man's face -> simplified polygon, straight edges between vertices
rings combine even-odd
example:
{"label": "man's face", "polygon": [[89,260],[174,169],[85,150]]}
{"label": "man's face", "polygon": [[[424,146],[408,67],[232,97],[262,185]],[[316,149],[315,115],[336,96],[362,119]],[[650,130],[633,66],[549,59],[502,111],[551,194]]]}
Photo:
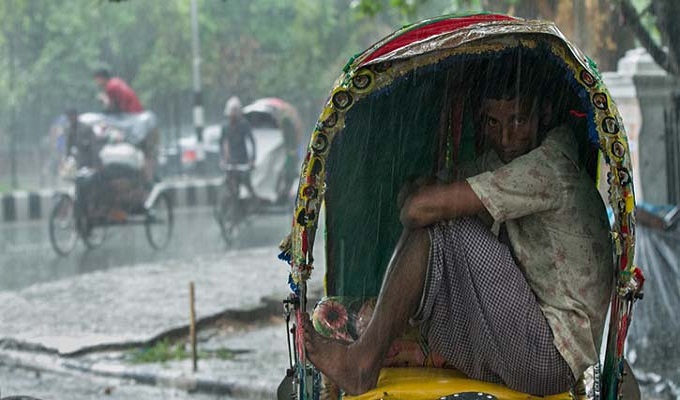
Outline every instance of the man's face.
{"label": "man's face", "polygon": [[107,82],[105,78],[97,76],[98,77],[94,77],[95,82],[96,82],[99,87],[104,88]]}
{"label": "man's face", "polygon": [[239,114],[237,111],[233,111],[233,109],[227,116],[228,120],[232,123],[235,123],[239,118]]}
{"label": "man's face", "polygon": [[503,100],[485,99],[482,105],[482,133],[489,141],[501,160],[506,163],[533,150],[537,145],[537,138],[539,126],[539,116],[537,111],[532,112],[530,104],[524,104],[518,97],[510,100]]}

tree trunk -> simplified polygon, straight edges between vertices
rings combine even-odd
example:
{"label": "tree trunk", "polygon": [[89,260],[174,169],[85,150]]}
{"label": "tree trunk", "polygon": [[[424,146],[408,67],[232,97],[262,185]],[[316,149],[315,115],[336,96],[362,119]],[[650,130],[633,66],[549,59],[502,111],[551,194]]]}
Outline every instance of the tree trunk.
{"label": "tree trunk", "polygon": [[653,11],[657,20],[657,25],[662,37],[662,44],[668,48],[668,70],[676,73],[680,72],[680,24],[678,24],[678,18],[680,18],[680,3],[676,0],[652,0]]}
{"label": "tree trunk", "polygon": [[[680,71],[678,68],[677,49],[668,54],[659,44],[655,42],[650,33],[642,23],[640,16],[630,0],[618,0],[619,9],[624,23],[632,32],[651,56],[657,64],[673,75],[680,75]],[[661,33],[663,39],[672,41],[673,43],[678,36],[672,36],[668,33],[676,31],[672,26],[673,22],[678,20],[680,16],[680,6],[673,0],[653,0],[652,5],[652,9],[657,17],[657,25]],[[674,48],[679,44],[672,43]],[[663,12],[665,15],[658,15]]]}
{"label": "tree trunk", "polygon": [[620,17],[610,0],[522,0],[513,5],[501,5],[497,3],[488,10],[498,12],[508,13],[525,18],[536,19],[544,19],[554,21],[567,38],[573,42],[587,54],[597,63],[600,70],[615,70],[618,61],[624,54],[626,50],[634,46],[633,36],[626,30],[621,28]]}

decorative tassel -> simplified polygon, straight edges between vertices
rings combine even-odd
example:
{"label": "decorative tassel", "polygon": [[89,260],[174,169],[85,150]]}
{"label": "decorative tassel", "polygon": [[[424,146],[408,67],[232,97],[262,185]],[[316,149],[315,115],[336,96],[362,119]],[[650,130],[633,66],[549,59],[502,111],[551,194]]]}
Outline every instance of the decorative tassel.
{"label": "decorative tassel", "polygon": [[282,240],[279,244],[278,248],[282,251],[290,251],[292,244],[291,238],[291,234],[287,234]]}
{"label": "decorative tassel", "polygon": [[279,259],[286,262],[286,263],[290,264],[291,262],[292,257],[290,252],[288,251],[281,251],[283,252],[279,253],[278,258]]}
{"label": "decorative tassel", "polygon": [[302,264],[298,266],[297,267],[297,272],[298,276],[297,276],[300,281],[307,281],[311,276],[312,271],[314,268],[312,264]]}
{"label": "decorative tassel", "polygon": [[279,243],[279,248],[281,252],[278,256],[279,259],[288,263],[291,264],[292,257],[291,250],[292,246],[291,235],[289,234]]}
{"label": "decorative tassel", "polygon": [[291,290],[293,292],[298,296],[300,295],[299,286],[295,283],[293,279],[292,274],[289,274],[288,283]]}

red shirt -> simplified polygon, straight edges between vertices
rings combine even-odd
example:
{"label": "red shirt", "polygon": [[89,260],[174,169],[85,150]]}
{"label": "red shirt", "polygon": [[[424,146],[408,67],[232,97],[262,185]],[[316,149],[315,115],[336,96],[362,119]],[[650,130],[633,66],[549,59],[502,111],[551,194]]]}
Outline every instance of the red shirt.
{"label": "red shirt", "polygon": [[112,108],[117,111],[127,113],[139,113],[144,111],[144,109],[136,94],[133,89],[128,86],[122,79],[115,77],[108,81],[105,87],[105,91],[111,102]]}

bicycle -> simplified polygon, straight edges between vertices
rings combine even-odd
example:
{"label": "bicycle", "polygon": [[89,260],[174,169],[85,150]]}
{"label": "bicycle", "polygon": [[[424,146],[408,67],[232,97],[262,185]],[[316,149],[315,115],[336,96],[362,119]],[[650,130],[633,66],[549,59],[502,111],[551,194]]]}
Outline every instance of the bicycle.
{"label": "bicycle", "polygon": [[222,182],[217,188],[216,197],[213,206],[213,214],[220,228],[221,235],[227,246],[232,246],[237,238],[241,228],[247,221],[250,211],[247,202],[250,199],[242,198],[240,194],[240,190],[244,175],[250,172],[253,167],[249,164],[239,164],[225,163],[220,168],[225,172],[225,176]]}

